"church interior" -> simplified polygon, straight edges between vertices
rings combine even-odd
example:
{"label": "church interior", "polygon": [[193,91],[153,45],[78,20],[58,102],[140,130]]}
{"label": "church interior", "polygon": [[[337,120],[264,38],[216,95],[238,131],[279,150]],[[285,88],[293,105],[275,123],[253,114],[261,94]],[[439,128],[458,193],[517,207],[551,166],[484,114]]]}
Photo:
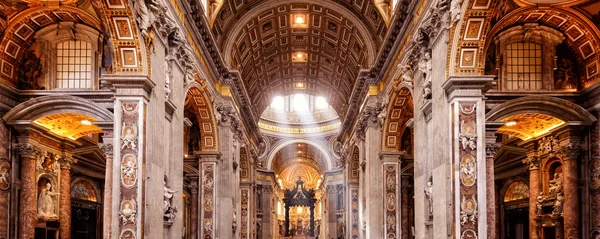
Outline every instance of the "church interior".
{"label": "church interior", "polygon": [[139,239],[143,238],[196,239],[256,239],[279,238],[366,239],[458,238],[463,239],[600,239],[600,0],[0,0],[0,239]]}

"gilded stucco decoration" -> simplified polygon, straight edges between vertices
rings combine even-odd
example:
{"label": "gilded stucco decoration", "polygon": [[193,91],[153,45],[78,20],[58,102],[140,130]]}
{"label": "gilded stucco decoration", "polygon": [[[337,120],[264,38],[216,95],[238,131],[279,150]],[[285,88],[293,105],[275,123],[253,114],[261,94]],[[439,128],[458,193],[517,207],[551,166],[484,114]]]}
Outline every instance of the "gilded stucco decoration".
{"label": "gilded stucco decoration", "polygon": [[[412,136],[406,137],[405,132],[410,130],[406,123],[413,117],[413,103],[411,94],[409,88],[401,88],[391,97],[393,97],[389,104],[387,112],[387,118],[384,126],[383,143],[384,150],[389,151],[399,151],[412,149]],[[408,152],[406,153],[412,154],[412,152]]]}
{"label": "gilded stucco decoration", "polygon": [[502,122],[514,122],[515,124],[510,123],[503,126],[496,133],[511,135],[519,138],[525,140],[543,135],[544,134],[555,128],[565,124],[565,122],[561,120],[551,116],[543,114],[535,113],[524,113],[510,116],[502,120]]}
{"label": "gilded stucco decoration", "polygon": [[[460,169],[458,173],[460,182],[458,186],[461,201],[457,208],[460,218],[460,225],[458,233],[463,238],[477,238],[477,232],[479,226],[478,213],[477,193],[478,181],[485,184],[485,180],[478,180],[477,175],[478,162],[477,155],[477,149],[468,147],[459,146],[458,158],[455,162]],[[458,106],[458,120],[460,123],[457,135],[477,136],[478,130],[476,126],[477,113],[477,105],[473,103],[469,103],[457,102]]]}
{"label": "gilded stucco decoration", "polygon": [[[101,21],[95,15],[76,7],[70,6],[62,6],[56,9],[41,5],[35,5],[31,7],[16,4],[15,7],[18,11],[14,12],[9,11],[10,8],[3,8],[2,13],[7,12],[13,14],[7,24],[3,36],[0,40],[0,81],[16,87],[18,80],[18,72],[20,67],[25,64],[25,57],[30,53],[29,49],[35,41],[34,38],[37,31],[47,26],[62,22],[72,22],[87,25],[95,29],[100,29]],[[37,58],[41,53],[37,52]]]}
{"label": "gilded stucco decoration", "polygon": [[516,24],[537,23],[556,29],[566,35],[565,42],[574,53],[578,61],[579,70],[582,74],[582,84],[585,89],[600,80],[598,65],[600,57],[596,51],[600,46],[599,32],[597,27],[593,25],[591,21],[575,9],[566,6],[580,4],[585,1],[555,1],[547,3],[549,7],[541,9],[531,4],[539,1],[520,0],[516,1],[522,8],[507,0],[470,0],[461,20],[451,31],[450,41],[454,43],[448,55],[448,75],[484,75],[486,60],[486,51],[493,43],[493,36],[505,29]]}
{"label": "gilded stucco decoration", "polygon": [[139,196],[141,168],[145,163],[139,152],[141,142],[142,132],[138,129],[141,119],[145,119],[144,106],[141,101],[122,101],[118,104],[121,116],[120,127],[122,131],[117,134],[120,139],[120,154],[118,158],[120,159],[120,167],[118,180],[120,181],[119,198],[120,205],[119,214],[121,223],[119,224],[120,238],[135,238],[139,237],[141,233],[138,229],[138,224],[142,223],[137,212],[137,205],[143,205],[143,198]]}
{"label": "gilded stucco decoration", "polygon": [[87,135],[101,133],[104,131],[97,126],[93,124],[94,118],[86,115],[74,113],[59,113],[42,117],[35,120],[34,123],[35,123],[45,128],[51,132],[60,136],[69,138],[74,140]]}
{"label": "gilded stucco decoration", "polygon": [[216,118],[214,114],[212,103],[209,99],[206,90],[204,90],[194,87],[188,91],[186,101],[186,111],[188,111],[195,115],[196,122],[192,122],[199,125],[199,134],[200,136],[199,149],[203,151],[216,151],[218,148],[218,137],[216,123]]}
{"label": "gilded stucco decoration", "polygon": [[216,163],[212,162],[207,163],[203,163],[201,171],[202,185],[202,191],[201,195],[203,195],[202,202],[203,207],[201,208],[200,221],[202,230],[200,232],[200,238],[211,239],[215,238],[215,232],[214,228],[215,222],[215,194],[215,171]]}

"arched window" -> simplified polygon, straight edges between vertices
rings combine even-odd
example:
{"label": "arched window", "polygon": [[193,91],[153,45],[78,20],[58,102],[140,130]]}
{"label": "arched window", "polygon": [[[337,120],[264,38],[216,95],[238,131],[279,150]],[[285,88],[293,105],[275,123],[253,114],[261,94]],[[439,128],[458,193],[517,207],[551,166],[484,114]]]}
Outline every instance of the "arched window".
{"label": "arched window", "polygon": [[506,202],[529,198],[529,188],[527,184],[523,182],[519,181],[517,181],[510,184],[505,193],[503,202]]}
{"label": "arched window", "polygon": [[39,85],[46,89],[80,89],[93,90],[98,88],[98,73],[100,65],[101,52],[99,50],[102,43],[100,32],[93,28],[82,24],[75,24],[66,22],[58,25],[49,25],[39,30],[36,34],[35,38],[43,55],[40,57],[44,72],[38,81]]}
{"label": "arched window", "polygon": [[71,198],[74,198],[82,200],[94,202],[98,202],[98,200],[95,187],[89,182],[85,180],[77,180],[71,187]]}
{"label": "arched window", "polygon": [[529,23],[512,27],[498,34],[494,39],[495,46],[490,49],[496,50],[495,59],[489,59],[497,63],[489,63],[490,66],[498,66],[499,90],[504,91],[523,91],[554,90],[554,73],[553,69],[555,65],[554,59],[556,55],[556,46],[563,42],[564,38],[563,34],[551,28],[534,23]]}
{"label": "arched window", "polygon": [[91,43],[80,40],[69,40],[58,43],[56,49],[56,79],[55,88],[83,88],[92,89],[92,72],[93,60]]}

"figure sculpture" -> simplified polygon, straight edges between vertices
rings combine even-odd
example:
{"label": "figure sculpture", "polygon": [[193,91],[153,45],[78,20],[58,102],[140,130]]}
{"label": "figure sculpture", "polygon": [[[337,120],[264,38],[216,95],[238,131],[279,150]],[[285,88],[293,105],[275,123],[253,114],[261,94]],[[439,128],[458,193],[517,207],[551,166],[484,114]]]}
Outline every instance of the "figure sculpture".
{"label": "figure sculpture", "polygon": [[173,222],[174,219],[176,215],[177,209],[176,207],[172,206],[172,200],[173,196],[176,191],[171,189],[166,185],[166,181],[165,180],[164,187],[164,194],[163,192],[164,198],[164,220],[167,222]]}
{"label": "figure sculpture", "polygon": [[59,193],[52,192],[52,184],[49,182],[47,182],[46,185],[41,191],[38,198],[38,217],[41,219],[46,219],[53,218],[57,217],[55,209],[55,205],[53,197],[55,197],[59,195]]}
{"label": "figure sculpture", "polygon": [[433,214],[433,186],[431,180],[429,183],[428,181],[425,187],[425,194],[427,198],[429,203],[428,211],[430,218]]}

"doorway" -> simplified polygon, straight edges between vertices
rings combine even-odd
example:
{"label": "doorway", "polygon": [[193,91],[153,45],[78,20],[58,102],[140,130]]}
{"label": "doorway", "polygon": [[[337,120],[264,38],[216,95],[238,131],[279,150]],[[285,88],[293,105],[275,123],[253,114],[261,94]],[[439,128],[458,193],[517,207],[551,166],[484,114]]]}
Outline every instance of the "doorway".
{"label": "doorway", "polygon": [[523,208],[517,208],[505,210],[504,215],[505,215],[505,219],[504,223],[505,227],[505,233],[504,238],[509,239],[507,238],[514,239],[529,239],[529,221],[528,208],[527,207]]}
{"label": "doorway", "polygon": [[93,205],[82,203],[72,203],[71,214],[71,238],[86,239],[94,239],[99,238],[98,223],[98,218],[99,214],[97,205]]}

